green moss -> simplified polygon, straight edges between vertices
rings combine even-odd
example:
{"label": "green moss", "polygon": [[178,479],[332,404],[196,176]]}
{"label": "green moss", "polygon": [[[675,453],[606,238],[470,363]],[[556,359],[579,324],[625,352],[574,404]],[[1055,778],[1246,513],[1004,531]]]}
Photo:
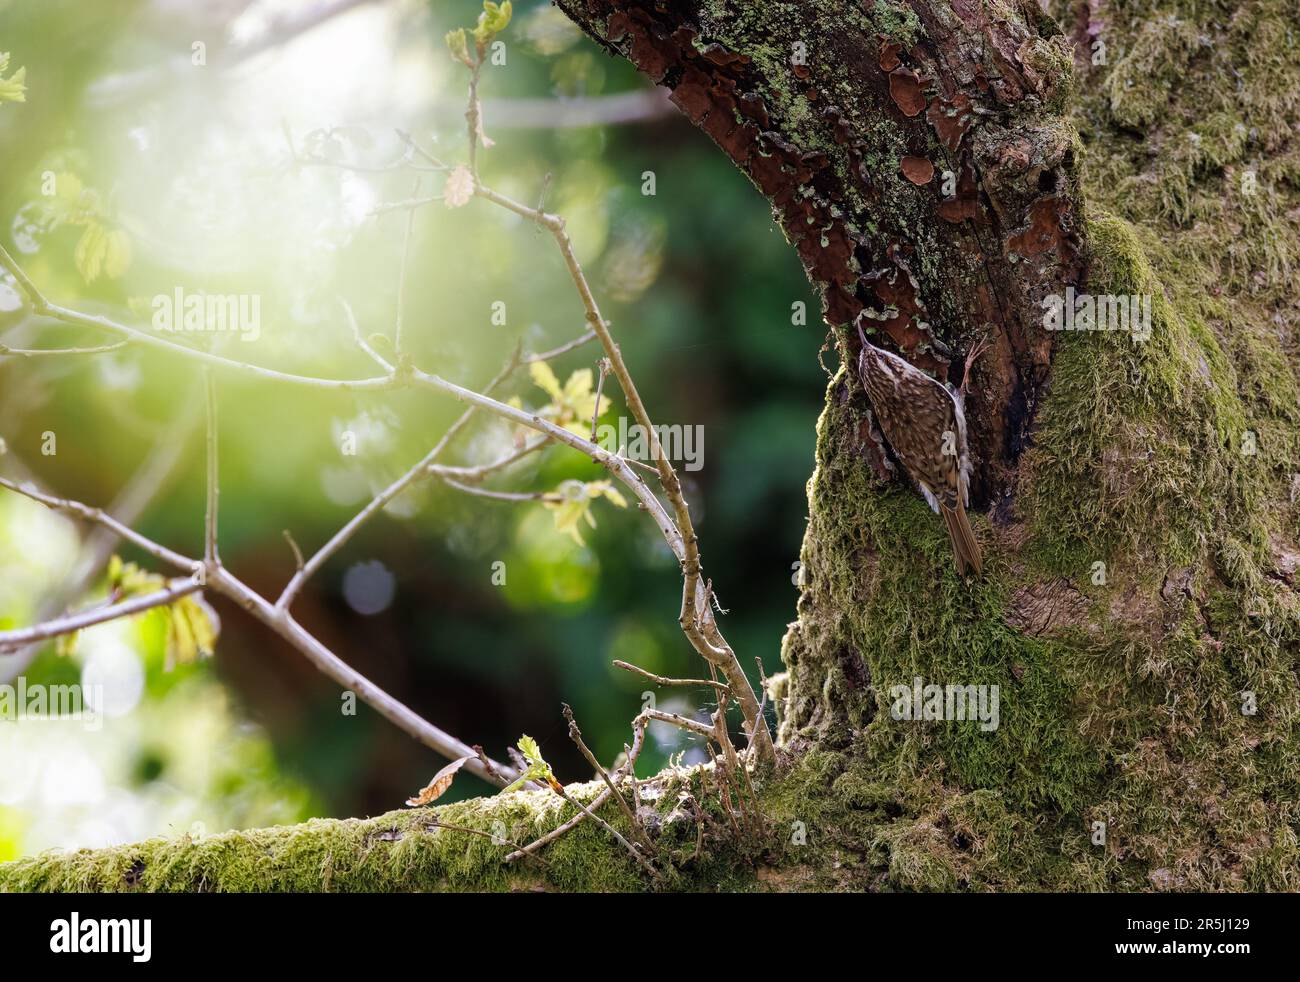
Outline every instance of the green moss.
{"label": "green moss", "polygon": [[[1126,4],[1106,34],[1114,67],[1097,71],[1078,116],[1089,251],[1087,293],[1151,296],[1152,333],[1146,340],[1115,331],[1057,335],[1051,379],[1014,489],[993,525],[975,515],[976,532],[990,547],[984,576],[968,584],[955,577],[943,527],[910,489],[876,479],[863,444],[866,405],[849,371],[832,380],[818,431],[818,467],[809,486],[810,518],[802,556],[807,588],[782,650],[790,673],[781,707],[783,739],[792,746],[834,747],[845,764],[829,776],[812,764],[789,790],[824,827],[829,860],[856,842],[861,885],[886,889],[1294,889],[1300,819],[1300,593],[1275,569],[1277,543],[1300,539],[1300,510],[1291,489],[1300,460],[1300,371],[1293,273],[1300,250],[1300,160],[1293,136],[1300,109],[1292,80],[1300,60],[1281,38],[1285,4],[1259,0],[1219,19],[1189,2]],[[1000,685],[1002,724],[994,734],[944,723],[899,723],[888,717],[888,687],[917,677],[940,683]],[[1021,590],[1055,584],[1074,598],[1041,636],[1014,626]],[[1142,143],[1116,130],[1149,127]]]}
{"label": "green moss", "polygon": [[[0,891],[114,891],[135,889],[162,892],[331,892],[503,890],[543,887],[570,890],[639,890],[645,886],[636,864],[607,833],[588,820],[544,850],[545,865],[526,859],[507,864],[503,859],[514,848],[483,836],[433,825],[433,819],[518,841],[528,841],[572,815],[574,809],[549,792],[519,792],[428,809],[408,809],[368,819],[316,820],[301,825],[225,833],[199,838],[152,839],[138,844],[68,853],[55,851],[0,866]],[[589,801],[600,789],[595,783],[571,789],[578,800]]]}

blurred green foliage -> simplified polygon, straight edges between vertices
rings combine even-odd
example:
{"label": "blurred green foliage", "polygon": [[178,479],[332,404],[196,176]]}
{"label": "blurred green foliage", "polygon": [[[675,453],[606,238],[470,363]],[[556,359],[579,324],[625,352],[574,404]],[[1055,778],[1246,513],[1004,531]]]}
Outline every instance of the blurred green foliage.
{"label": "blurred green foliage", "polygon": [[[364,335],[393,335],[407,211],[376,206],[441,193],[442,175],[295,164],[288,146],[341,163],[381,168],[403,154],[398,128],[453,165],[465,161],[465,68],[447,55],[446,32],[475,25],[479,3],[372,3],[246,60],[227,61],[224,38],[253,35],[291,4],[54,1],[0,4],[0,45],[25,72],[26,102],[0,105],[0,211],[7,246],[53,300],[148,326],[151,298],[175,292],[257,295],[261,330],[252,336],[173,335],[185,343],[303,374],[363,377],[375,366],[356,350],[338,298],[352,305]],[[729,639],[746,667],[778,669],[780,638],[792,613],[816,418],[824,390],[818,305],[761,198],[713,145],[674,112],[617,126],[519,126],[523,99],[582,108],[645,85],[627,65],[600,52],[545,2],[520,2],[501,37],[505,63],[484,65],[482,180],[502,192],[561,214],[655,422],[703,427],[703,469],[682,474]],[[539,504],[489,501],[425,482],[403,494],[319,572],[296,605],[299,620],[348,661],[435,723],[497,755],[527,731],[564,781],[586,777],[586,765],[567,739],[558,703],[570,702],[595,753],[610,761],[623,747],[647,684],[610,666],[617,657],[663,674],[697,675],[703,670],[678,628],[680,573],[651,521],[637,509],[595,499],[579,543]],[[130,627],[148,684],[138,708],[82,741],[120,747],[98,766],[112,794],[188,803],[187,819],[218,827],[390,809],[444,764],[366,709],[345,716],[335,687],[242,612],[216,602],[224,626],[214,658],[164,671],[163,614]],[[274,596],[295,569],[284,529],[310,554],[375,493],[421,458],[463,407],[429,392],[325,393],[221,376],[222,559],[257,590]],[[549,235],[478,199],[454,210],[436,202],[415,211],[402,334],[414,363],[469,386],[483,386],[517,343],[541,351],[583,331],[583,308]],[[97,505],[109,504],[176,419],[202,400],[198,372],[168,355],[131,348],[95,356],[0,360],[0,472]],[[73,525],[0,495],[0,619],[25,625],[76,555]],[[202,426],[190,430],[181,463],[137,527],[180,551],[202,552]],[[555,447],[489,482],[496,489],[538,491],[608,477],[596,464]],[[0,793],[0,851],[85,840],[89,832],[30,833],[69,811],[57,802],[13,804]],[[105,339],[31,318],[0,279],[0,341],[14,348],[100,343]],[[512,428],[479,418],[442,462],[486,463],[514,445]],[[24,673],[30,682],[75,679],[88,655],[59,658],[52,644]],[[690,744],[657,729],[640,768],[646,774]],[[550,398],[522,371],[502,393],[538,409]],[[594,343],[555,361],[558,381],[596,366]],[[686,712],[708,707],[708,692],[658,691],[659,703]],[[179,831],[161,805],[129,833]],[[48,732],[0,721],[25,735],[21,754],[55,740]],[[607,422],[626,414],[616,383],[609,379]],[[463,775],[447,799],[486,789]],[[0,754],[0,785],[24,764]],[[50,174],[64,213],[51,216]],[[122,556],[152,570],[152,561],[125,548]],[[791,323],[801,302],[809,323]]]}

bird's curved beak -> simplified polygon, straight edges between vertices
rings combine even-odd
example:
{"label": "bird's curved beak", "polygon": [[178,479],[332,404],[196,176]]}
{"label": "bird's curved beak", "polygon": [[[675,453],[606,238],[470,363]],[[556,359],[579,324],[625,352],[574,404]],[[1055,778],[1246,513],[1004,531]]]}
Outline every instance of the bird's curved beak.
{"label": "bird's curved beak", "polygon": [[868,343],[865,337],[861,324],[862,315],[860,314],[855,320],[855,326],[863,348],[867,346]]}

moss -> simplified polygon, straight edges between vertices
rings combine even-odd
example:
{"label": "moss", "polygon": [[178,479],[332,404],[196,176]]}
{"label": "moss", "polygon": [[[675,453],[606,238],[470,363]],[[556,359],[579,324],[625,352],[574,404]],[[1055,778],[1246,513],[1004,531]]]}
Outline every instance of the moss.
{"label": "moss", "polygon": [[[810,517],[802,555],[807,585],[783,647],[790,674],[782,709],[782,736],[792,747],[833,746],[846,764],[830,776],[812,767],[789,788],[826,829],[826,859],[860,856],[857,882],[881,889],[1295,889],[1300,818],[1300,591],[1276,566],[1276,543],[1300,539],[1300,510],[1292,489],[1300,462],[1300,319],[1294,301],[1294,270],[1300,247],[1300,148],[1296,144],[1300,59],[1284,39],[1285,2],[1264,0],[1232,6],[1152,1],[1107,9],[1111,67],[1095,70],[1077,116],[1089,246],[1088,293],[1151,296],[1152,334],[1144,340],[1116,332],[1064,332],[1056,338],[1052,375],[1015,488],[992,522],[975,515],[976,534],[992,545],[984,577],[967,584],[956,579],[942,528],[913,491],[875,477],[862,445],[867,405],[848,371],[833,378],[818,429],[817,468],[809,485]],[[927,681],[1000,685],[1003,723],[996,732],[891,720],[886,691],[919,675]],[[1060,582],[1078,601],[1041,635],[1025,633],[1011,617],[1020,589]],[[1142,142],[1121,130],[1148,128]]]}
{"label": "moss", "polygon": [[[574,809],[549,792],[520,792],[432,808],[397,811],[369,819],[315,820],[301,825],[224,833],[200,838],[161,838],[130,845],[68,853],[55,851],[0,866],[0,892],[138,890],[157,892],[333,892],[510,890],[542,887],[569,890],[640,890],[644,886],[639,868],[606,832],[588,821],[544,850],[545,866],[526,859],[507,864],[502,860],[514,848],[480,835],[434,826],[433,819],[517,841],[527,841],[571,816]],[[588,801],[600,791],[596,783],[571,789],[578,800]]]}

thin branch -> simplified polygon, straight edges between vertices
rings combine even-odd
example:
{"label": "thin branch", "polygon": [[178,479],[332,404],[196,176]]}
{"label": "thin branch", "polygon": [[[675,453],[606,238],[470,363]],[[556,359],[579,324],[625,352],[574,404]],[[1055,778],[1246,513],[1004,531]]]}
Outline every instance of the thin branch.
{"label": "thin branch", "polygon": [[120,618],[135,615],[157,607],[169,605],[184,596],[203,590],[203,582],[195,578],[174,581],[164,589],[109,605],[100,605],[78,613],[40,623],[26,628],[0,631],[0,656],[9,655],[21,646],[67,634]]}
{"label": "thin branch", "polygon": [[684,576],[680,625],[698,653],[723,671],[747,718],[753,721],[753,732],[759,733],[758,752],[769,759],[773,752],[765,728],[760,731],[757,720],[759,702],[735,654],[717,628],[701,578],[701,566],[697,539],[679,478],[667,457],[618,346],[613,339],[577,257],[561,217],[524,205],[481,184],[476,181],[475,194],[547,228],[555,239],[586,311],[588,323],[602,344],[611,368],[623,391],[628,408],[649,438],[652,457],[656,465],[662,486],[671,505],[682,548],[679,558]]}
{"label": "thin branch", "polygon": [[610,824],[585,805],[575,799],[562,787],[556,785],[553,789],[556,794],[579,809],[613,836],[655,880],[659,880],[662,874],[642,855],[640,851]]}
{"label": "thin branch", "polygon": [[524,357],[523,362],[530,363],[548,361],[575,349],[596,338],[595,330],[587,330],[581,335],[566,343],[548,351],[532,354]]}
{"label": "thin branch", "polygon": [[[173,475],[182,457],[198,413],[198,405],[196,400],[186,404],[109,507],[108,513],[128,527],[136,521]],[[77,558],[67,579],[53,590],[37,607],[37,620],[47,620],[64,611],[86,591],[108,561],[118,541],[117,533],[100,524],[84,538]],[[23,673],[41,650],[41,646],[33,644],[0,662],[0,684],[8,683]]]}
{"label": "thin branch", "polygon": [[[506,862],[512,862],[539,849],[563,836],[587,817],[588,812],[580,811],[577,815],[515,852],[506,857]],[[618,772],[619,778],[631,775],[635,781],[634,772],[635,764],[643,748],[646,735],[646,720],[638,716],[632,723],[634,735],[632,747],[627,750],[627,759]],[[591,810],[599,809],[611,795],[609,788],[600,792],[590,805]]]}
{"label": "thin branch", "polygon": [[15,349],[0,343],[0,357],[7,356],[15,356],[27,358],[54,355],[89,355],[110,352],[122,349],[132,342],[126,341],[120,341],[112,344],[90,347],[80,347],[49,349]]}
{"label": "thin branch", "polygon": [[304,563],[303,555],[296,541],[288,529],[283,529],[282,534],[292,551],[295,561],[295,570],[302,570]]}
{"label": "thin branch", "polygon": [[363,336],[350,304],[341,296],[337,298],[345,314],[355,344],[389,375],[395,375],[395,369],[393,365],[376,351]]}
{"label": "thin branch", "polygon": [[[320,671],[405,732],[450,760],[466,756],[476,758],[467,762],[465,769],[499,786],[504,786],[518,776],[503,765],[494,763],[493,769],[484,765],[471,747],[423,718],[394,698],[336,655],[283,611],[255,592],[223,566],[208,570],[206,587],[230,599],[295,647]],[[0,477],[0,485],[57,510],[109,527],[120,536],[161,561],[185,571],[193,572],[202,567],[201,563],[174,552],[126,527],[99,509],[68,499],[59,499]]]}
{"label": "thin branch", "polygon": [[568,730],[569,736],[612,793],[629,822],[631,828],[640,843],[653,854],[654,850],[635,813],[615,786],[608,772],[588,747],[583,739],[571,707],[566,702],[563,706],[563,714],[569,725]]}
{"label": "thin branch", "polygon": [[550,492],[510,492],[498,491],[465,484],[455,480],[443,477],[443,482],[452,488],[471,495],[497,500],[513,502],[522,502],[541,501],[560,502],[564,500],[561,495]]}
{"label": "thin branch", "polygon": [[724,692],[729,691],[729,686],[725,683],[714,680],[682,679],[669,678],[655,674],[633,664],[619,660],[614,660],[613,665],[621,669],[639,674],[661,686],[704,687],[711,687]]}
{"label": "thin branch", "polygon": [[663,722],[711,740],[715,734],[714,728],[695,720],[675,714],[653,709],[644,709],[641,715],[652,721]]}
{"label": "thin branch", "polygon": [[427,151],[414,140],[410,134],[400,129],[395,129],[396,134],[406,145],[412,151],[422,157],[438,171],[447,171],[452,169],[451,167]]}
{"label": "thin branch", "polygon": [[465,113],[469,141],[468,152],[468,165],[471,174],[477,184],[477,154],[481,124],[481,107],[478,96],[478,88],[483,60],[481,51],[470,69],[470,78],[468,94],[468,106]]}
{"label": "thin branch", "polygon": [[410,218],[414,216],[415,211],[427,205],[437,203],[445,200],[445,195],[440,194],[422,198],[401,199],[376,205],[368,214],[373,217],[393,211],[408,210]]}
{"label": "thin branch", "polygon": [[121,538],[162,562],[188,572],[196,571],[197,563],[141,535],[105,513],[102,509],[92,508],[79,502],[55,497],[41,492],[30,486],[22,485],[0,476],[0,486],[36,501],[55,511],[73,516],[106,527]]}
{"label": "thin branch", "polygon": [[[562,837],[587,818],[590,812],[584,809],[560,825],[505,857],[505,862],[512,862],[518,859],[536,852],[546,845]],[[593,811],[600,808],[611,796],[611,790],[603,789],[592,801],[589,807]]]}
{"label": "thin branch", "polygon": [[598,374],[598,381],[595,396],[590,433],[591,442],[597,442],[597,425],[600,413],[600,406],[604,383],[610,369],[610,364],[608,358],[602,358],[597,362]]}
{"label": "thin branch", "polygon": [[[523,850],[517,842],[500,837],[493,833],[469,827],[447,823],[435,818],[427,820],[426,831],[430,828],[436,828],[462,832],[489,839],[495,845],[508,845],[517,850]],[[537,855],[530,853],[524,853],[544,867],[548,867],[549,863]]]}
{"label": "thin branch", "polygon": [[108,317],[86,314],[51,303],[34,284],[4,247],[0,245],[0,264],[14,276],[20,288],[31,304],[35,313],[66,323],[105,330],[146,346],[179,354],[203,364],[230,370],[272,381],[320,388],[353,391],[375,391],[398,387],[400,383],[395,373],[379,377],[350,380],[327,379],[284,372],[228,358],[172,341],[117,322]]}
{"label": "thin branch", "polygon": [[527,444],[497,460],[487,464],[468,467],[431,464],[427,469],[430,474],[445,479],[453,479],[468,483],[481,481],[491,474],[504,469],[524,458],[544,448],[552,442],[548,438],[543,438]]}

